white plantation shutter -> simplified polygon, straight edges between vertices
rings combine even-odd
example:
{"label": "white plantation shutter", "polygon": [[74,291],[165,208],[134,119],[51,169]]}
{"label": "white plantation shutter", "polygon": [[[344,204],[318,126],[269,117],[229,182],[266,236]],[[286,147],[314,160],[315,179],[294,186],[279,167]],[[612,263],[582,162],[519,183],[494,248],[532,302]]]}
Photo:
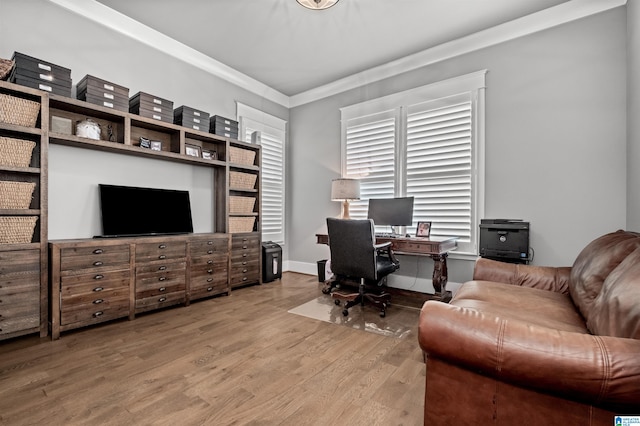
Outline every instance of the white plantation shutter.
{"label": "white plantation shutter", "polygon": [[472,104],[468,95],[453,97],[409,107],[407,117],[406,196],[414,196],[414,224],[408,231],[413,234],[418,221],[432,221],[431,236],[447,236],[454,235],[459,237],[458,244],[471,242],[472,219]]}
{"label": "white plantation shutter", "polygon": [[361,188],[361,200],[350,202],[350,213],[353,218],[367,218],[368,198],[388,198],[394,196],[395,168],[395,116],[390,113],[381,113],[376,115],[349,120],[346,125],[346,138],[345,177],[359,179]]}
{"label": "white plantation shutter", "polygon": [[278,118],[242,104],[238,103],[238,115],[241,127],[241,134],[245,142],[251,142],[253,132],[260,132],[260,144],[262,148],[261,199],[262,197],[261,214],[262,240],[271,241],[283,244],[285,240],[285,154],[286,122]]}
{"label": "white plantation shutter", "polygon": [[361,179],[361,201],[351,202],[351,216],[365,219],[369,198],[414,197],[413,225],[405,230],[414,235],[418,221],[432,221],[431,236],[458,236],[458,252],[477,254],[477,228],[484,209],[483,199],[484,83],[485,70],[456,78],[343,108],[342,113],[343,148],[343,177]]}

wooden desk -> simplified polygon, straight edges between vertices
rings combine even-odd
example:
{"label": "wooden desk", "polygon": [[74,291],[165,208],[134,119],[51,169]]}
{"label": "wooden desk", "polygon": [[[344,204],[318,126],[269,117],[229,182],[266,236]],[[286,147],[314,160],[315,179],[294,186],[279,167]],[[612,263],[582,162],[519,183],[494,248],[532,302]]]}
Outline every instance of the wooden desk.
{"label": "wooden desk", "polygon": [[[376,237],[376,244],[391,242],[393,251],[396,254],[418,256],[430,256],[434,261],[434,269],[432,279],[434,289],[436,293],[435,297],[445,299],[447,294],[446,285],[448,279],[447,262],[448,252],[456,249],[456,237],[434,237],[430,238],[418,237]],[[328,244],[328,234],[316,234],[318,244]]]}

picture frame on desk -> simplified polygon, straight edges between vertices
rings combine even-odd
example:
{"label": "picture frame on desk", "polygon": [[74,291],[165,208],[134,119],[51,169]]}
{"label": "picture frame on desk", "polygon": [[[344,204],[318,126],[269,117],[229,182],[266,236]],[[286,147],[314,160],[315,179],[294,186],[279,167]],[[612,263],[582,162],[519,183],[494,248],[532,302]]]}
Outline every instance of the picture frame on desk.
{"label": "picture frame on desk", "polygon": [[423,222],[418,222],[416,230],[416,237],[430,237],[430,234],[432,222],[430,221],[421,221]]}

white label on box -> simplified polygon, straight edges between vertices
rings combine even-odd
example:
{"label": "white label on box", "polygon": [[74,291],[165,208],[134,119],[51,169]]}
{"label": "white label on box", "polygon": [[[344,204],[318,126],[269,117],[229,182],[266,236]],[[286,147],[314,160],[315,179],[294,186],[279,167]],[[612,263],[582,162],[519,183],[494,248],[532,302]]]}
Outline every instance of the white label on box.
{"label": "white label on box", "polygon": [[153,111],[161,113],[162,111],[162,109],[158,107],[153,107]]}
{"label": "white label on box", "polygon": [[225,127],[226,132],[227,131],[231,131],[231,128],[229,127]]}
{"label": "white label on box", "polygon": [[53,76],[42,74],[39,75],[40,79],[48,81],[53,81]]}
{"label": "white label on box", "polygon": [[47,71],[51,71],[51,66],[44,64],[39,63],[38,66],[39,69],[42,69]]}
{"label": "white label on box", "polygon": [[224,123],[227,124],[231,124],[229,120],[224,120]]}
{"label": "white label on box", "polygon": [[114,91],[114,87],[112,85],[104,84],[103,83],[103,88],[106,90]]}
{"label": "white label on box", "polygon": [[162,118],[161,116],[157,115],[153,115],[153,118],[157,120],[161,120]]}
{"label": "white label on box", "polygon": [[105,98],[113,100],[114,99],[114,95],[109,93],[103,93],[103,94]]}
{"label": "white label on box", "polygon": [[194,111],[193,113],[194,115],[199,117],[201,115],[198,111]]}
{"label": "white label on box", "polygon": [[112,108],[114,107],[113,103],[108,102],[104,101],[106,102],[103,102],[103,104],[105,107]]}
{"label": "white label on box", "polygon": [[225,133],[224,135],[225,137],[229,137],[232,136],[228,133]]}
{"label": "white label on box", "polygon": [[198,123],[200,123],[200,120],[196,118],[195,119],[194,117],[193,122]]}
{"label": "white label on box", "polygon": [[191,126],[194,128],[192,129],[199,130],[200,130],[199,126],[195,125]]}
{"label": "white label on box", "polygon": [[52,91],[52,88],[53,87],[42,84],[39,84],[39,89],[42,90],[50,92]]}
{"label": "white label on box", "polygon": [[156,99],[154,97],[153,102],[154,103],[161,105],[162,105],[162,100]]}

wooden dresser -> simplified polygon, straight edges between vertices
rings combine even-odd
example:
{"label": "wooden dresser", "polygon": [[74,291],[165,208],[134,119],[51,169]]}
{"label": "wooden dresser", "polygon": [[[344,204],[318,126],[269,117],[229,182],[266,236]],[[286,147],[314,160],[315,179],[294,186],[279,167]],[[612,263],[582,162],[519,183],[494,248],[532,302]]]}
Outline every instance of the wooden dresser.
{"label": "wooden dresser", "polygon": [[232,238],[231,255],[231,269],[230,284],[232,289],[237,287],[260,282],[261,237],[259,233],[242,233],[240,234],[233,234]]}

